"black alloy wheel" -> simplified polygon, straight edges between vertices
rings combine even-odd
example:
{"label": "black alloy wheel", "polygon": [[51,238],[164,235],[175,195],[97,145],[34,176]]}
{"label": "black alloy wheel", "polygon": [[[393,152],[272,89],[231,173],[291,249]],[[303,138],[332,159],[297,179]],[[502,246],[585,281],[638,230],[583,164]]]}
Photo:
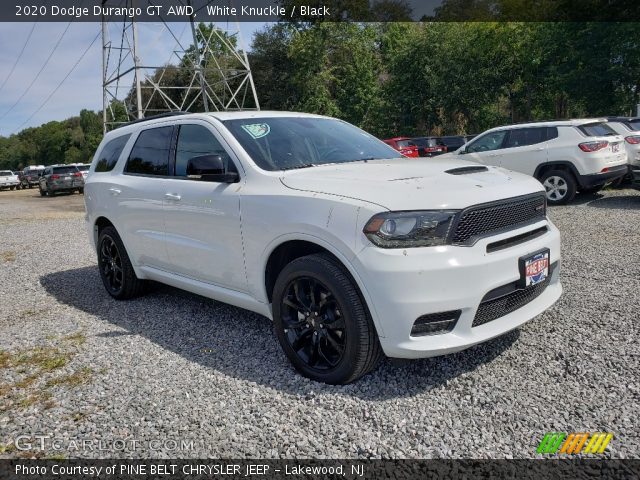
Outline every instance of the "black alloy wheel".
{"label": "black alloy wheel", "polygon": [[118,300],[122,300],[134,298],[144,293],[146,288],[147,282],[137,277],[123,243],[114,226],[108,226],[101,229],[99,236],[97,252],[100,275],[107,292],[114,298]]}
{"label": "black alloy wheel", "polygon": [[313,380],[330,384],[346,384],[354,381],[376,368],[383,354],[376,330],[367,308],[353,279],[344,266],[332,255],[320,253],[297,258],[286,265],[279,274],[274,286],[272,300],[274,330],[282,349],[298,372]]}
{"label": "black alloy wheel", "polygon": [[290,282],[286,289],[286,296],[282,299],[281,314],[285,336],[292,349],[303,362],[309,367],[316,370],[327,371],[336,367],[344,354],[347,335],[345,321],[335,296],[328,287],[316,279],[308,277],[299,277]]}
{"label": "black alloy wheel", "polygon": [[121,256],[117,246],[113,239],[106,234],[102,239],[99,252],[99,263],[104,283],[109,293],[117,295],[123,289],[123,269]]}

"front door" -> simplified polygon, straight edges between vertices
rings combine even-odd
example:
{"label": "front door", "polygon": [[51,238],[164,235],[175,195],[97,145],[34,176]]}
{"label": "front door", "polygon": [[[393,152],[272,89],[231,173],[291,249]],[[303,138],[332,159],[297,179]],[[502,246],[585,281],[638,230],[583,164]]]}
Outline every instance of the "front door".
{"label": "front door", "polygon": [[229,171],[239,171],[224,146],[221,139],[209,124],[193,122],[179,125],[175,157],[175,175],[166,182],[164,210],[165,214],[165,238],[172,272],[202,281],[238,291],[247,292],[242,243],[240,217],[240,196],[243,183],[221,183],[189,179],[186,174],[187,161],[191,158],[204,155],[221,155]]}

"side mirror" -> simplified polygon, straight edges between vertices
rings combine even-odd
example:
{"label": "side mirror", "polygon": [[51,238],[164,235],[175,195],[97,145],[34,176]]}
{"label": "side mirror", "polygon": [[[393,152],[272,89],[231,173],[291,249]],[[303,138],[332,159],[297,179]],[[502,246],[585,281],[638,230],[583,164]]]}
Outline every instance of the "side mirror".
{"label": "side mirror", "polygon": [[189,159],[187,165],[186,173],[189,178],[204,181],[224,183],[234,183],[238,181],[240,176],[235,172],[226,172],[224,166],[224,161],[220,155],[203,155]]}

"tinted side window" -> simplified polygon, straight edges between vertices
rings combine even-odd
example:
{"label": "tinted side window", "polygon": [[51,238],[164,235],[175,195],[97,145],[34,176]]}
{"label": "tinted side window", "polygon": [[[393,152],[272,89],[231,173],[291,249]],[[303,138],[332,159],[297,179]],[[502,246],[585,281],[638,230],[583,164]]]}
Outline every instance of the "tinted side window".
{"label": "tinted side window", "polygon": [[107,172],[112,170],[115,166],[130,136],[131,135],[123,135],[108,142],[103,148],[95,168],[95,172]]}
{"label": "tinted side window", "polygon": [[584,135],[589,136],[607,136],[616,135],[616,132],[608,125],[605,123],[596,122],[598,123],[585,124],[578,127],[578,128]]}
{"label": "tinted side window", "polygon": [[547,127],[547,140],[549,140],[554,139],[558,137],[558,128],[556,127]]}
{"label": "tinted side window", "polygon": [[199,125],[181,125],[180,127],[176,151],[175,176],[186,176],[187,163],[191,158],[204,155],[220,155],[224,162],[227,171],[233,172],[237,172],[235,166],[227,153],[220,143],[210,131],[206,127]]}
{"label": "tinted side window", "polygon": [[469,145],[466,149],[467,152],[479,152],[495,150],[502,148],[502,144],[507,133],[507,131],[505,130],[490,133],[479,138]]}
{"label": "tinted side window", "polygon": [[546,127],[539,127],[537,128],[526,128],[514,129],[510,131],[509,136],[506,143],[505,148],[511,148],[532,145],[546,141]]}
{"label": "tinted side window", "polygon": [[167,176],[173,127],[169,126],[145,130],[141,132],[130,154],[124,171],[126,173]]}

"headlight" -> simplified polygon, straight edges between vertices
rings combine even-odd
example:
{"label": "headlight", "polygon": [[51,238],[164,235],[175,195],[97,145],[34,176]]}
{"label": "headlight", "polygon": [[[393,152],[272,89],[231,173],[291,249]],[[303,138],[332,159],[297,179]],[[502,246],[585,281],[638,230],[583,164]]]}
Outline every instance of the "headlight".
{"label": "headlight", "polygon": [[375,215],[368,221],[363,231],[369,240],[379,247],[386,248],[396,248],[415,247],[436,246],[446,244],[447,237],[453,220],[458,211],[447,210],[444,211],[387,212]]}

